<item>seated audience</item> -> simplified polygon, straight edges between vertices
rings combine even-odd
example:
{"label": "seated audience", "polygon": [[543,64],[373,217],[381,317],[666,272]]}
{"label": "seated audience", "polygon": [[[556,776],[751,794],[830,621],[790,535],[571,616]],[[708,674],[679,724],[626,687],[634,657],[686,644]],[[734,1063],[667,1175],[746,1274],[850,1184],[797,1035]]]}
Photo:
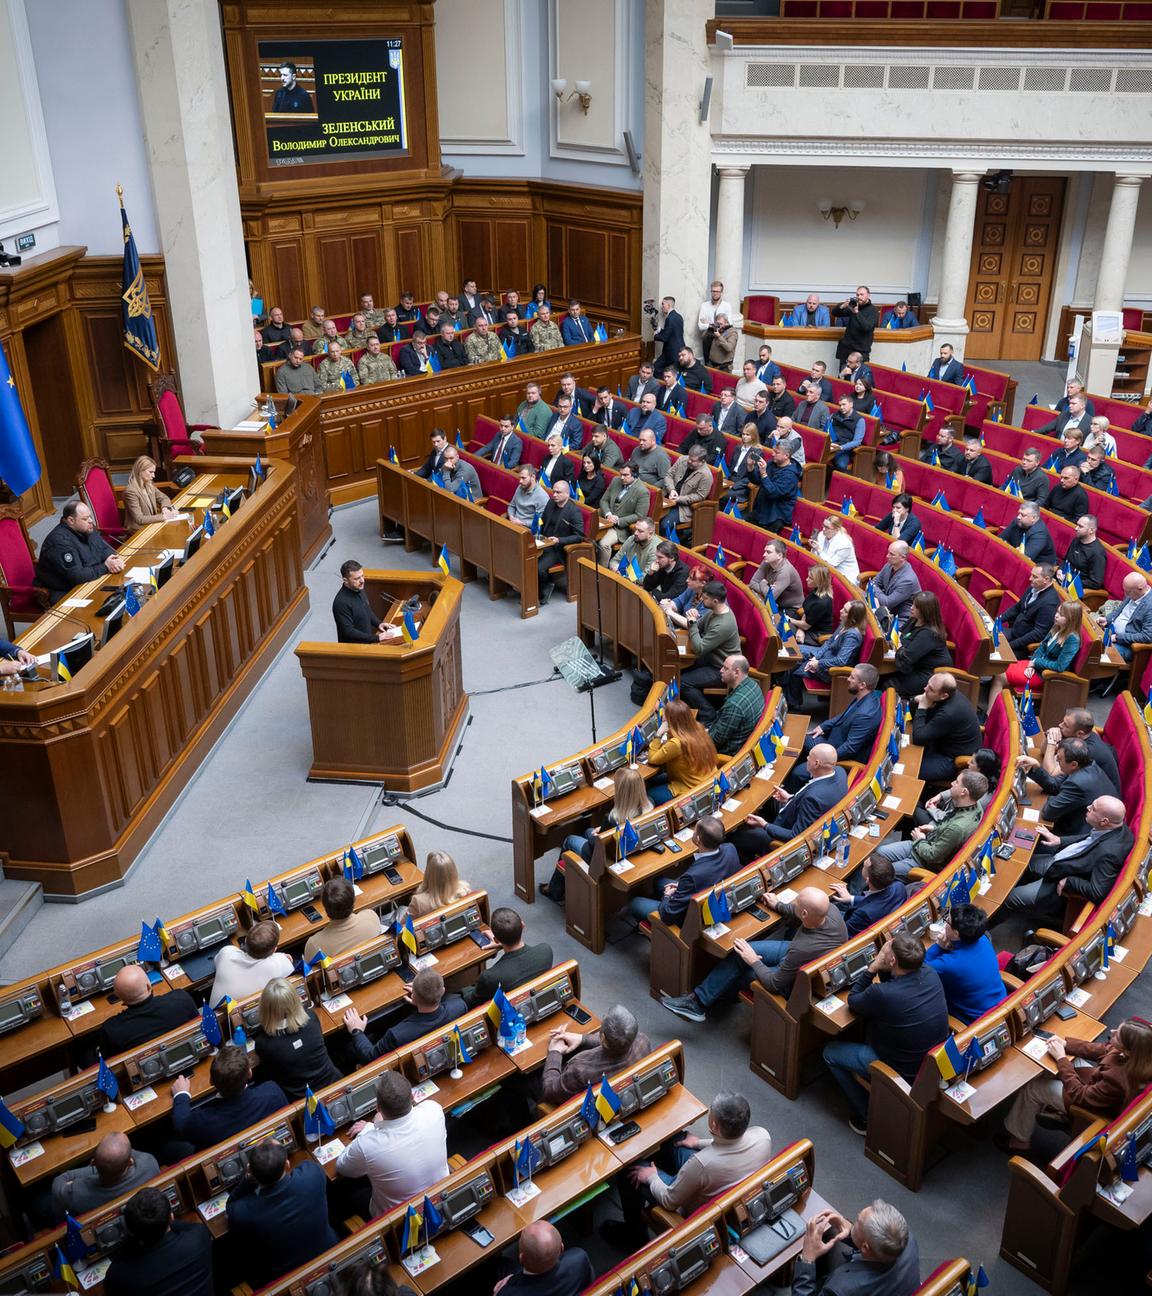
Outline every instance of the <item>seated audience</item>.
{"label": "seated audience", "polygon": [[920,775],[925,782],[943,782],[952,780],[955,769],[955,757],[970,756],[981,744],[981,730],[975,707],[958,689],[956,677],[946,672],[939,672],[930,677],[922,694],[915,699],[916,709],[913,715],[912,741],[923,748]]}
{"label": "seated audience", "polygon": [[[879,729],[883,706],[882,694],[878,691],[879,671],[869,663],[859,663],[852,668],[846,680],[846,688],[851,700],[841,712],[810,728],[805,738],[801,755],[806,758],[817,743],[826,743],[835,748],[837,762],[864,761],[871,751]],[[796,791],[811,778],[806,763],[799,763],[793,767],[785,779],[784,786],[788,791]]]}
{"label": "seated audience", "polygon": [[[999,753],[983,746],[973,754],[966,768],[981,773],[988,781],[988,791],[978,799],[977,804],[983,816],[999,782],[1002,772],[1002,763]],[[916,808],[913,818],[913,826],[931,826],[942,821],[952,811],[951,784]]]}
{"label": "seated audience", "polygon": [[831,893],[834,901],[844,915],[849,937],[859,934],[898,908],[908,897],[908,889],[903,880],[898,878],[891,862],[874,854],[866,860],[862,868],[863,891],[855,895],[844,882],[832,882]]}
{"label": "seated audience", "polygon": [[275,1081],[291,1100],[303,1098],[308,1087],[315,1092],[338,1081],[341,1076],[328,1054],[320,1024],[313,1010],[303,1004],[294,986],[287,979],[275,978],[263,989],[260,1001],[260,1030],[255,1036],[255,1052],[264,1078]]}
{"label": "seated audience", "polygon": [[1040,643],[1052,628],[1056,610],[1060,605],[1060,594],[1054,583],[1054,569],[1048,562],[1033,566],[1029,576],[1029,588],[1020,599],[1003,610],[1000,617],[1002,626],[1006,629],[1008,642],[1014,654],[1019,657],[1029,652],[1032,645]]}
{"label": "seated audience", "polygon": [[552,484],[550,501],[545,507],[539,523],[539,550],[537,560],[539,599],[541,605],[547,605],[555,589],[555,578],[552,570],[556,565],[562,569],[559,575],[566,580],[566,549],[586,539],[584,514],[570,495],[570,486],[568,480],[559,480]]}
{"label": "seated audience", "polygon": [[341,875],[327,879],[323,886],[320,899],[329,922],[306,941],[302,960],[307,963],[321,950],[330,958],[335,958],[381,934],[380,916],[370,907],[355,912],[356,894],[353,884]]}
{"label": "seated audience", "polygon": [[979,803],[988,791],[988,780],[977,770],[969,768],[957,772],[950,785],[948,806],[934,823],[913,827],[909,840],[883,843],[876,851],[876,857],[892,862],[899,877],[906,878],[912,868],[923,868],[935,873],[951,862],[959,849],[973,834],[981,821],[982,813]]}
{"label": "seated audience", "polygon": [[657,539],[654,521],[648,517],[643,517],[636,522],[632,530],[632,534],[626,538],[616,554],[613,565],[620,571],[633,573],[637,570],[642,574],[641,580],[653,572],[659,544],[668,542],[662,542]]}
{"label": "seated audience", "polygon": [[721,668],[727,657],[741,654],[740,636],[735,617],[726,601],[726,588],[722,581],[714,579],[705,584],[701,596],[705,611],[697,615],[690,611],[687,615],[689,646],[695,658],[693,667],[680,672],[680,687],[682,700],[697,712],[697,719],[705,726],[712,724],[717,710],[702,690],[722,685]]}
{"label": "seated audience", "polygon": [[895,494],[891,509],[877,524],[879,530],[910,546],[922,535],[922,527],[919,519],[912,511],[914,501],[912,496],[905,492]]}
{"label": "seated audience", "polygon": [[179,1075],[172,1083],[172,1125],[176,1138],[200,1150],[224,1141],[287,1106],[289,1100],[279,1085],[271,1080],[251,1085],[252,1063],[246,1048],[225,1042],[211,1059],[210,1080],[216,1096],[193,1105],[189,1078]]}
{"label": "seated audience", "polygon": [[1108,553],[1098,537],[1098,520],[1093,514],[1082,514],[1075,521],[1075,535],[1069,544],[1064,557],[1064,566],[1080,577],[1084,591],[1103,588]]}
{"label": "seated audience", "polygon": [[1111,646],[1127,662],[1132,661],[1134,644],[1152,642],[1152,600],[1149,596],[1151,588],[1143,572],[1130,572],[1123,580],[1123,600],[1110,611],[1098,613],[1096,622],[1111,629]]}
{"label": "seated audience", "polygon": [[[890,451],[886,450],[877,450],[874,456],[873,465],[873,484],[895,492],[899,495],[905,493],[905,482],[903,470],[897,466]],[[898,538],[909,540],[907,536],[900,535]]]}
{"label": "seated audience", "polygon": [[432,348],[432,354],[439,363],[441,371],[458,367],[465,367],[470,363],[462,342],[458,339],[456,325],[451,319],[444,319],[439,323],[438,336]]}
{"label": "seated audience", "polygon": [[551,1033],[544,1067],[542,1096],[545,1102],[558,1104],[577,1094],[585,1092],[588,1083],[598,1084],[605,1075],[610,1076],[644,1057],[653,1049],[649,1039],[639,1028],[636,1018],[628,1008],[618,1003],[602,1016],[600,1030],[582,1034],[560,1028]]}
{"label": "seated audience", "polygon": [[675,600],[687,587],[689,567],[681,558],[678,546],[670,540],[664,540],[657,543],[652,563],[642,582],[642,588],[659,601]]}
{"label": "seated audience", "polygon": [[710,570],[701,566],[695,565],[689,568],[685,590],[673,599],[662,599],[660,605],[670,626],[686,628],[689,623],[689,613],[694,611],[699,615],[706,611],[702,599],[704,588],[710,578]]}
{"label": "seated audience", "polygon": [[596,541],[601,562],[609,563],[614,547],[626,539],[632,526],[649,515],[650,495],[644,483],[637,480],[631,463],[622,464],[601,498],[598,509],[602,529]]}
{"label": "seated audience", "polygon": [[721,679],[728,691],[723,703],[707,728],[719,756],[734,756],[749,739],[764,711],[764,693],[759,683],[750,677],[750,667],[746,658],[739,654],[733,654],[725,659],[720,671]]}
{"label": "seated audience", "polygon": [[[914,1296],[920,1285],[920,1264],[918,1248],[900,1211],[878,1198],[860,1211],[852,1224],[832,1210],[820,1210],[806,1226],[803,1246],[795,1265],[792,1296]],[[831,1257],[826,1265],[819,1264],[825,1255]]]}
{"label": "seated audience", "polygon": [[1057,744],[1055,757],[1058,773],[1055,777],[1033,757],[1022,756],[1017,759],[1017,766],[1027,771],[1029,778],[1048,794],[1040,815],[1051,824],[1051,832],[1062,838],[1076,835],[1083,830],[1088,806],[1098,797],[1107,797],[1113,793],[1113,784],[1106,772],[1092,760],[1088,744],[1077,738],[1064,738]]}
{"label": "seated audience", "polygon": [[366,1035],[370,1019],[353,1008],[346,1009],[343,1020],[350,1037],[357,1066],[364,1066],[382,1056],[417,1040],[430,1032],[455,1020],[467,1011],[467,1005],[459,994],[446,992],[444,978],[432,966],[418,971],[404,993],[413,1011],[373,1042]]}
{"label": "seated audience", "polygon": [[797,643],[811,645],[821,636],[829,633],[832,629],[833,613],[832,581],[829,569],[821,564],[812,564],[804,580],[807,590],[799,615],[794,621]]}
{"label": "seated audience", "polygon": [[293,345],[285,361],[276,368],[274,386],[277,394],[304,395],[322,395],[322,390],[316,370],[311,363],[305,363],[305,355],[309,353],[301,346]]}
{"label": "seated audience", "polygon": [[744,422],[740,432],[740,445],[734,454],[726,474],[727,501],[725,507],[733,503],[742,506],[746,504],[750,494],[750,482],[758,477],[763,469],[765,454],[756,425],[752,422]]}
{"label": "seated audience", "polygon": [[[648,796],[645,782],[638,770],[626,765],[616,769],[611,775],[614,786],[613,807],[609,812],[605,824],[592,826],[582,833],[566,836],[560,852],[576,852],[586,862],[591,860],[596,841],[601,831],[622,827],[627,822],[636,820],[651,812],[655,808]],[[565,897],[564,871],[558,863],[549,881],[539,885],[540,894],[562,904]]]}
{"label": "seated audience", "polygon": [[1080,652],[1084,606],[1075,600],[1062,603],[1056,608],[1051,628],[1033,652],[1030,659],[1011,662],[1003,673],[993,676],[988,699],[988,708],[1006,685],[1016,692],[1022,692],[1027,688],[1036,696],[1044,689],[1043,671],[1063,672],[1071,670]]}
{"label": "seated audience", "polygon": [[492,934],[500,947],[500,958],[488,965],[472,985],[464,987],[461,994],[469,1008],[490,1001],[499,986],[507,993],[553,967],[553,953],[551,947],[543,942],[529,946],[524,941],[524,922],[516,911],[507,907],[499,907],[492,912],[490,923]]}
{"label": "seated audience", "polygon": [[1054,726],[1046,732],[1040,763],[1048,775],[1055,778],[1061,775],[1056,755],[1059,742],[1066,738],[1076,738],[1086,743],[1092,761],[1104,771],[1112,785],[1115,794],[1120,795],[1121,786],[1116,753],[1112,746],[1095,730],[1093,713],[1083,708],[1070,708],[1065,713],[1058,726]]}
{"label": "seated audience", "polygon": [[1057,558],[1054,544],[1048,527],[1040,517],[1040,505],[1034,502],[1023,500],[1019,507],[1016,519],[1004,527],[999,537],[1012,547],[1021,550],[1034,564],[1055,566]]}
{"label": "seated audience", "polygon": [[560,329],[552,319],[551,308],[547,305],[540,305],[537,309],[530,329],[534,351],[540,352],[562,348],[565,344]]}
{"label": "seated audience", "polygon": [[850,1127],[858,1134],[866,1134],[869,1092],[860,1085],[858,1077],[868,1081],[871,1061],[883,1061],[909,1083],[914,1080],[926,1053],[948,1038],[950,1031],[944,990],[936,970],[925,966],[925,950],[920,940],[905,931],[889,938],[866,970],[852,982],[847,995],[848,1008],[857,1021],[865,1023],[865,1041],[838,1039],[825,1046],[822,1056],[851,1107]]}
{"label": "seated audience", "polygon": [[769,540],[765,545],[760,563],[748,582],[753,591],[766,601],[769,589],[774,597],[777,608],[791,610],[800,608],[804,599],[803,585],[798,571],[789,559],[787,546],[781,541]]}
{"label": "seated audience", "polygon": [[897,621],[903,621],[911,612],[914,597],[921,592],[919,579],[908,560],[910,549],[907,542],[897,539],[888,546],[886,562],[871,582],[874,601]]}
{"label": "seated audience", "polygon": [[945,342],[940,348],[938,358],[933,361],[927,375],[929,379],[958,385],[964,382],[964,369],[960,361],[955,358],[953,346]]}
{"label": "seated audience", "polygon": [[[670,470],[671,462],[667,454],[657,443],[657,433],[652,426],[646,426],[637,435],[638,445],[628,461],[635,475],[640,481],[653,486],[662,486]],[[651,398],[645,397],[645,402]]]}
{"label": "seated audience", "polygon": [[948,428],[942,427],[937,432],[934,445],[920,452],[919,458],[921,462],[940,467],[952,473],[964,474],[965,460],[962,450],[956,446],[954,433]]}
{"label": "seated audience", "polygon": [[718,886],[741,867],[735,847],[724,841],[725,830],[722,820],[713,816],[701,816],[693,827],[692,841],[695,853],[686,870],[677,878],[661,878],[656,881],[656,897],[634,896],[629,903],[629,911],[639,923],[657,913],[661,922],[667,925],[679,924],[688,910],[692,896],[703,889]]}
{"label": "seated audience", "polygon": [[703,446],[695,445],[673,463],[662,487],[665,499],[672,507],[671,511],[675,525],[684,535],[690,537],[693,524],[694,506],[708,498],[712,494],[713,476],[707,465],[706,452]]}
{"label": "seated audience", "polygon": [[669,1011],[688,1021],[705,1022],[710,1007],[733,996],[755,979],[771,993],[788,997],[800,967],[839,947],[848,937],[843,917],[824,892],[814,887],[805,887],[788,903],[769,892],[762,895],[760,903],[796,926],[790,939],[763,939],[750,942],[737,938],[734,943],[734,951],[718,964],[703,981],[686,995],[677,997],[661,992],[662,1002]]}
{"label": "seated audience", "polygon": [[518,486],[511,496],[507,510],[507,516],[510,521],[525,527],[530,527],[543,512],[550,500],[549,494],[538,482],[535,467],[523,463],[518,470]]}
{"label": "seated audience", "polygon": [[367,338],[365,354],[361,356],[357,366],[357,376],[362,387],[398,379],[400,375],[390,353],[383,350],[378,336],[373,334]]}
{"label": "seated audience", "polygon": [[242,946],[227,944],[221,947],[215,958],[215,975],[208,997],[208,1003],[214,1007],[226,996],[236,1002],[261,992],[268,981],[276,977],[289,977],[293,974],[294,962],[290,956],[277,950],[281,930],[274,921],[261,921],[253,925],[245,935]]}
{"label": "seated audience", "polygon": [[1098,446],[1094,446],[1086,452],[1086,459],[1081,468],[1081,482],[1084,486],[1093,488],[1112,495],[1119,495],[1119,490],[1115,472],[1102,449]]}
{"label": "seated audience", "polygon": [[607,482],[597,457],[590,449],[582,455],[580,470],[575,480],[578,496],[578,502],[582,502],[591,508],[598,508],[607,488]]}
{"label": "seated audience", "polygon": [[832,464],[835,471],[846,472],[850,470],[855,449],[863,443],[865,432],[864,418],[855,410],[853,398],[846,394],[838,399],[836,408],[829,419],[828,433],[831,444]]}
{"label": "seated audience", "polygon": [[341,392],[359,387],[359,379],[357,373],[350,360],[342,354],[341,342],[337,339],[327,342],[326,358],[321,361],[317,369],[317,375],[322,393]]}
{"label": "seated audience", "polygon": [[1042,452],[1034,447],[1029,447],[1023,452],[1019,465],[1013,468],[1009,474],[1008,480],[1015,482],[1018,494],[1022,500],[1039,505],[1047,496],[1049,488],[1049,479],[1042,465]]}
{"label": "seated audience", "polygon": [[952,654],[947,645],[947,635],[937,595],[929,591],[921,591],[911,600],[910,614],[894,656],[895,671],[888,680],[902,698],[911,699],[923,692],[929,678],[936,672],[953,664]]}
{"label": "seated audience", "polygon": [[1066,465],[1060,469],[1058,482],[1052,485],[1042,507],[1073,523],[1090,508],[1090,500],[1087,492],[1080,483],[1080,468],[1070,465]]}
{"label": "seated audience", "polygon": [[814,535],[811,542],[812,550],[821,561],[838,571],[851,582],[858,582],[860,571],[853,542],[840,515],[834,514],[824,518],[819,532]]}
{"label": "seated audience", "polygon": [[748,519],[768,531],[783,531],[791,528],[795,505],[800,493],[800,472],[786,445],[778,444],[772,449],[770,459],[767,463],[762,462],[750,471],[750,480],[757,482],[757,493]]}
{"label": "seated audience", "polygon": [[965,437],[962,451],[964,462],[960,475],[989,486],[993,485],[992,465],[983,451],[981,442],[978,437]]}
{"label": "seated audience", "polygon": [[448,1174],[446,1121],[443,1108],[436,1102],[413,1103],[412,1085],[399,1071],[383,1071],[376,1082],[376,1115],[372,1121],[356,1121],[347,1132],[353,1139],[334,1162],[337,1175],[348,1178],[367,1178],[371,1186],[370,1212],[375,1217],[423,1192]]}
{"label": "seated audience", "polygon": [[866,606],[860,600],[850,600],[842,606],[837,630],[819,646],[805,642],[797,647],[804,661],[789,672],[784,681],[785,695],[790,706],[799,706],[804,702],[806,682],[827,686],[830,682],[832,668],[856,665],[863,640],[862,630],[866,621]]}

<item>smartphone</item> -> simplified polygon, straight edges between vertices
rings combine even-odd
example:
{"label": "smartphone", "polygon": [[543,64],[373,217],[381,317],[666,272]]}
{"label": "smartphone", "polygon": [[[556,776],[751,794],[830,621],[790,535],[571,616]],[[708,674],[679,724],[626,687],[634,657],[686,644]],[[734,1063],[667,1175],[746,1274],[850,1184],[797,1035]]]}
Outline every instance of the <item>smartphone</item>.
{"label": "smartphone", "polygon": [[494,1236],[487,1228],[475,1221],[470,1221],[462,1226],[462,1231],[479,1246],[486,1247],[494,1243]]}
{"label": "smartphone", "polygon": [[1034,1029],[1033,1034],[1038,1038],[1046,1040],[1053,1036],[1053,1032],[1038,1027]]}
{"label": "smartphone", "polygon": [[629,1120],[609,1134],[609,1138],[613,1145],[617,1145],[639,1133],[641,1128],[638,1123],[633,1120]]}
{"label": "smartphone", "polygon": [[68,1136],[95,1132],[97,1128],[97,1122],[94,1117],[90,1117],[73,1125],[67,1126],[63,1132]]}
{"label": "smartphone", "polygon": [[314,924],[322,921],[322,916],[313,904],[303,905],[301,911],[309,923]]}
{"label": "smartphone", "polygon": [[389,883],[394,886],[398,886],[402,884],[402,876],[397,869],[390,865],[385,867],[381,870]]}
{"label": "smartphone", "polygon": [[889,817],[888,812],[878,808],[877,808],[872,811],[872,818],[882,821],[886,821]]}
{"label": "smartphone", "polygon": [[769,921],[773,916],[768,910],[759,905],[753,905],[749,911],[756,919],[763,921]]}
{"label": "smartphone", "polygon": [[402,964],[396,968],[397,973],[406,984],[411,984],[415,978],[416,972],[406,965]]}
{"label": "smartphone", "polygon": [[664,854],[666,851],[666,845],[662,842],[657,842],[650,848],[659,854]]}
{"label": "smartphone", "polygon": [[469,938],[480,948],[487,948],[494,943],[485,933],[481,931],[474,930],[468,932]]}
{"label": "smartphone", "polygon": [[591,1019],[591,1014],[584,1010],[575,1003],[570,1003],[564,1006],[563,1011],[574,1021],[578,1024],[587,1024]]}
{"label": "smartphone", "polygon": [[999,859],[1007,859],[1013,856],[1015,848],[1010,843],[1005,843],[997,847],[995,854]]}
{"label": "smartphone", "polygon": [[681,853],[683,848],[682,848],[681,844],[673,839],[669,839],[664,843],[669,851],[675,854]]}
{"label": "smartphone", "polygon": [[1062,1004],[1055,1009],[1055,1015],[1065,1022],[1074,1019],[1076,1015],[1076,1009],[1070,1005],[1066,1004]]}

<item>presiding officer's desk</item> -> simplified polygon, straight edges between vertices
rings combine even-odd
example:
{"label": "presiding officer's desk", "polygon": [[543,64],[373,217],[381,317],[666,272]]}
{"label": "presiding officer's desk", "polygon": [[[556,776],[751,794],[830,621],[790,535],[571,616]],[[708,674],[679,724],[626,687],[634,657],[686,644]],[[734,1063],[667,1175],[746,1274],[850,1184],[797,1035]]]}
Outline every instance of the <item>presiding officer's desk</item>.
{"label": "presiding officer's desk", "polygon": [[[275,655],[305,616],[309,602],[300,559],[297,473],[279,460],[266,463],[258,488],[142,608],[66,685],[46,680],[0,691],[0,780],[10,812],[0,815],[0,848],[7,877],[40,882],[48,895],[73,898],[118,883]],[[92,630],[99,643],[104,623],[95,614],[109,592],[122,587],[124,575],[110,575],[76,587],[20,637],[19,645],[40,657],[67,644],[79,631]],[[249,485],[249,461],[195,456],[186,462],[199,474],[174,502],[200,524],[206,507],[226,488]],[[119,548],[127,568],[158,565],[165,550],[184,549],[190,533],[186,521],[148,524]]]}
{"label": "presiding officer's desk", "polygon": [[294,649],[307,685],[313,753],[309,779],[367,780],[406,793],[443,784],[456,743],[468,716],[468,698],[463,688],[460,636],[461,582],[438,571],[423,576],[403,571],[368,570],[364,589],[376,620],[402,626],[405,602],[418,597],[421,607],[409,616],[418,636],[413,643],[402,637],[382,644],[303,642]]}

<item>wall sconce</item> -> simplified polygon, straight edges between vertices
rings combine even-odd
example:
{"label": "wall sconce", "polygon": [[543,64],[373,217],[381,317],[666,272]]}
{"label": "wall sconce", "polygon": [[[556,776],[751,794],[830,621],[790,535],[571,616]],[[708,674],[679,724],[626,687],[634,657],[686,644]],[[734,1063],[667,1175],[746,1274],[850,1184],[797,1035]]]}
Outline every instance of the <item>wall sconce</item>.
{"label": "wall sconce", "polygon": [[578,98],[584,116],[588,114],[591,101],[591,83],[587,80],[576,80],[574,84],[575,88],[572,94],[565,95],[568,83],[564,78],[552,79],[552,86],[558,104],[564,104]]}
{"label": "wall sconce", "polygon": [[865,202],[856,199],[846,206],[837,206],[827,199],[821,199],[818,203],[818,210],[826,221],[831,219],[835,227],[838,229],[846,215],[853,222],[865,208]]}

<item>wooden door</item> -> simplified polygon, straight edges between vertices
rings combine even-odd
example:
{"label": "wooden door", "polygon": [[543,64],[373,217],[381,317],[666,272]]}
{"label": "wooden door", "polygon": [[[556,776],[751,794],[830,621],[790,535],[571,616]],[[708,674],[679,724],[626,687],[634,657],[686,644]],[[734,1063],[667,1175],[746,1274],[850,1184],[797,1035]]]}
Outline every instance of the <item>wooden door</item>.
{"label": "wooden door", "polygon": [[966,315],[971,328],[964,353],[972,358],[1036,361],[1041,359],[1052,295],[1066,182],[1062,177],[1021,177],[1013,179],[1007,193],[981,192],[975,226]]}

